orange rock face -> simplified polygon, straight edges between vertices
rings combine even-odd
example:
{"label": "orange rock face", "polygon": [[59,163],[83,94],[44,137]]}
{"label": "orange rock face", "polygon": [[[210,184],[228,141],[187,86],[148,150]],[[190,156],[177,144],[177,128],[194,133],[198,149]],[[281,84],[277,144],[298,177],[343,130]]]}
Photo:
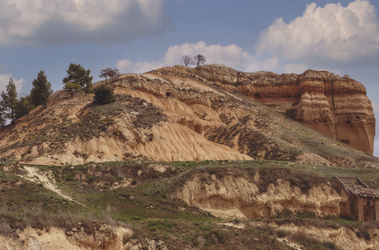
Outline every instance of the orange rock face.
{"label": "orange rock face", "polygon": [[300,89],[301,95],[297,115],[297,119],[323,134],[349,145],[366,153],[373,154],[373,145],[375,133],[375,121],[374,114],[371,102],[366,95],[366,90],[363,85],[347,76],[342,77],[326,72],[320,72],[308,70],[299,76],[300,80]]}
{"label": "orange rock face", "polygon": [[292,118],[305,124],[309,127],[329,137],[337,140],[357,149],[369,154],[373,154],[373,147],[375,132],[375,119],[372,104],[366,94],[366,89],[362,84],[346,75],[342,77],[326,71],[307,70],[302,74],[283,74],[279,75],[275,73],[262,71],[254,73],[247,73],[239,72],[233,69],[217,65],[209,65],[192,70],[190,74],[195,74],[215,83],[228,90],[240,92],[252,99],[268,104],[285,113]]}

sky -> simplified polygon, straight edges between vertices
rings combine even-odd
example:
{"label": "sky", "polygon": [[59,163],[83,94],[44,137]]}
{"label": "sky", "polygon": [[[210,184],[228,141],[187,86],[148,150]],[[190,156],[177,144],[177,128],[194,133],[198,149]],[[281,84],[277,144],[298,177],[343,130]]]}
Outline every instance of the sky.
{"label": "sky", "polygon": [[[379,86],[377,82],[379,75],[379,23],[378,15],[379,1],[371,0],[321,0],[317,1],[297,0],[115,0],[0,0],[0,90],[4,90],[11,76],[16,84],[19,96],[24,96],[29,93],[33,82],[39,71],[43,69],[55,92],[63,88],[62,79],[67,75],[66,71],[71,63],[81,64],[85,69],[90,69],[95,82],[99,80],[99,71],[109,67],[119,69],[121,73],[140,73],[165,66],[179,65],[182,55],[204,54],[208,64],[218,63],[246,72],[265,70],[280,73],[301,73],[308,69],[327,70],[340,75],[346,74],[365,85],[368,97],[372,100],[376,117],[379,117]],[[376,136],[374,154],[379,157],[379,136]]]}

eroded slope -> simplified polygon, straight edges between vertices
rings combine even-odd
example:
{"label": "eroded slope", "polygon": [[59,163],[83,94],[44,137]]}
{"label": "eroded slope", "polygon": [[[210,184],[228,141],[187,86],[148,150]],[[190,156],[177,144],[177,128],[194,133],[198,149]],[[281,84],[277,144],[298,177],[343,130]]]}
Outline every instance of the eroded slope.
{"label": "eroded slope", "polygon": [[[377,159],[364,154],[316,132],[290,119],[299,116],[302,104],[292,105],[298,96],[296,90],[307,82],[316,84],[314,78],[309,78],[314,73],[318,78],[321,73],[307,72],[300,76],[295,74],[280,76],[273,73],[262,72],[246,74],[221,66],[210,65],[192,69],[179,66],[161,69],[143,74],[134,74],[122,75],[111,82],[100,82],[95,85],[108,84],[114,88],[117,102],[105,105],[92,104],[92,94],[76,93],[74,97],[63,91],[58,91],[49,101],[47,109],[37,108],[19,120],[15,126],[9,126],[0,132],[0,155],[3,160],[35,164],[53,164],[58,165],[143,159],[158,161],[226,160],[271,159],[330,165],[350,165],[373,168],[377,167]],[[351,86],[355,86],[362,100],[355,109],[359,114],[365,106],[367,115],[371,115],[372,108],[369,100],[364,95],[364,87],[354,81]],[[266,100],[259,93],[259,98],[254,94],[264,90],[267,96],[273,91],[277,94],[269,98],[275,104],[265,105],[251,99]],[[291,108],[295,107],[294,112],[284,112],[282,107],[287,107],[291,102]],[[364,128],[356,131],[364,131],[371,138],[372,133]],[[244,88],[253,86],[259,89],[245,91]],[[337,78],[329,74],[322,79]],[[366,118],[371,125],[375,118]],[[363,138],[360,143],[368,145]],[[345,87],[340,87],[343,94]],[[316,103],[311,108],[319,107]],[[341,106],[339,110],[347,110]],[[357,127],[363,121],[359,120]],[[319,82],[320,86],[325,83]]]}

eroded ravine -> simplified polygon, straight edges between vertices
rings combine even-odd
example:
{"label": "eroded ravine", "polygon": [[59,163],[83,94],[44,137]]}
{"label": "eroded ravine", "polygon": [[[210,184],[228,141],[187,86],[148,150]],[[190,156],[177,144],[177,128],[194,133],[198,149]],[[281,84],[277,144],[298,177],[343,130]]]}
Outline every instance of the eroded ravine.
{"label": "eroded ravine", "polygon": [[45,188],[50,190],[56,193],[63,198],[67,200],[72,201],[81,205],[84,206],[83,204],[77,201],[70,196],[66,194],[56,185],[54,177],[52,172],[51,171],[47,172],[40,172],[38,168],[34,167],[23,166],[23,169],[26,170],[27,174],[25,175],[18,175],[21,177],[27,180],[38,184],[42,184]]}

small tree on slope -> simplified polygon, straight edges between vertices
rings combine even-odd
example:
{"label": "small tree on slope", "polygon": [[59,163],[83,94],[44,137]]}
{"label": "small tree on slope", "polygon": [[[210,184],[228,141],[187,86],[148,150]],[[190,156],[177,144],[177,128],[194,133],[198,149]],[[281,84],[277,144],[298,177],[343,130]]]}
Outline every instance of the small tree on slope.
{"label": "small tree on slope", "polygon": [[195,56],[194,55],[194,59],[196,66],[199,66],[205,63],[206,61],[205,57],[203,55],[199,54]]}
{"label": "small tree on slope", "polygon": [[90,75],[91,71],[90,70],[86,70],[79,64],[77,64],[71,63],[68,70],[66,70],[68,76],[63,79],[63,84],[67,85],[66,84],[67,82],[79,84],[83,90],[87,93],[91,93],[92,91],[92,86],[93,88],[92,81],[93,77],[91,76]]}
{"label": "small tree on slope", "polygon": [[53,92],[51,88],[51,84],[47,80],[47,78],[44,72],[44,71],[41,70],[38,74],[36,79],[32,82],[33,86],[31,90],[30,97],[33,104],[33,105],[37,106],[41,104],[44,109],[48,108],[46,103],[48,99],[49,99]]}
{"label": "small tree on slope", "polygon": [[104,85],[99,86],[95,88],[94,99],[94,103],[105,104],[106,104],[117,101],[116,100],[114,94],[113,88],[112,88],[109,86],[102,84]]}
{"label": "small tree on slope", "polygon": [[16,107],[18,102],[17,97],[17,93],[15,84],[12,78],[10,78],[10,80],[7,86],[6,87],[6,92],[2,91],[1,96],[2,99],[1,104],[2,109],[4,117],[5,118],[11,119],[13,125],[15,124],[16,114]]}

